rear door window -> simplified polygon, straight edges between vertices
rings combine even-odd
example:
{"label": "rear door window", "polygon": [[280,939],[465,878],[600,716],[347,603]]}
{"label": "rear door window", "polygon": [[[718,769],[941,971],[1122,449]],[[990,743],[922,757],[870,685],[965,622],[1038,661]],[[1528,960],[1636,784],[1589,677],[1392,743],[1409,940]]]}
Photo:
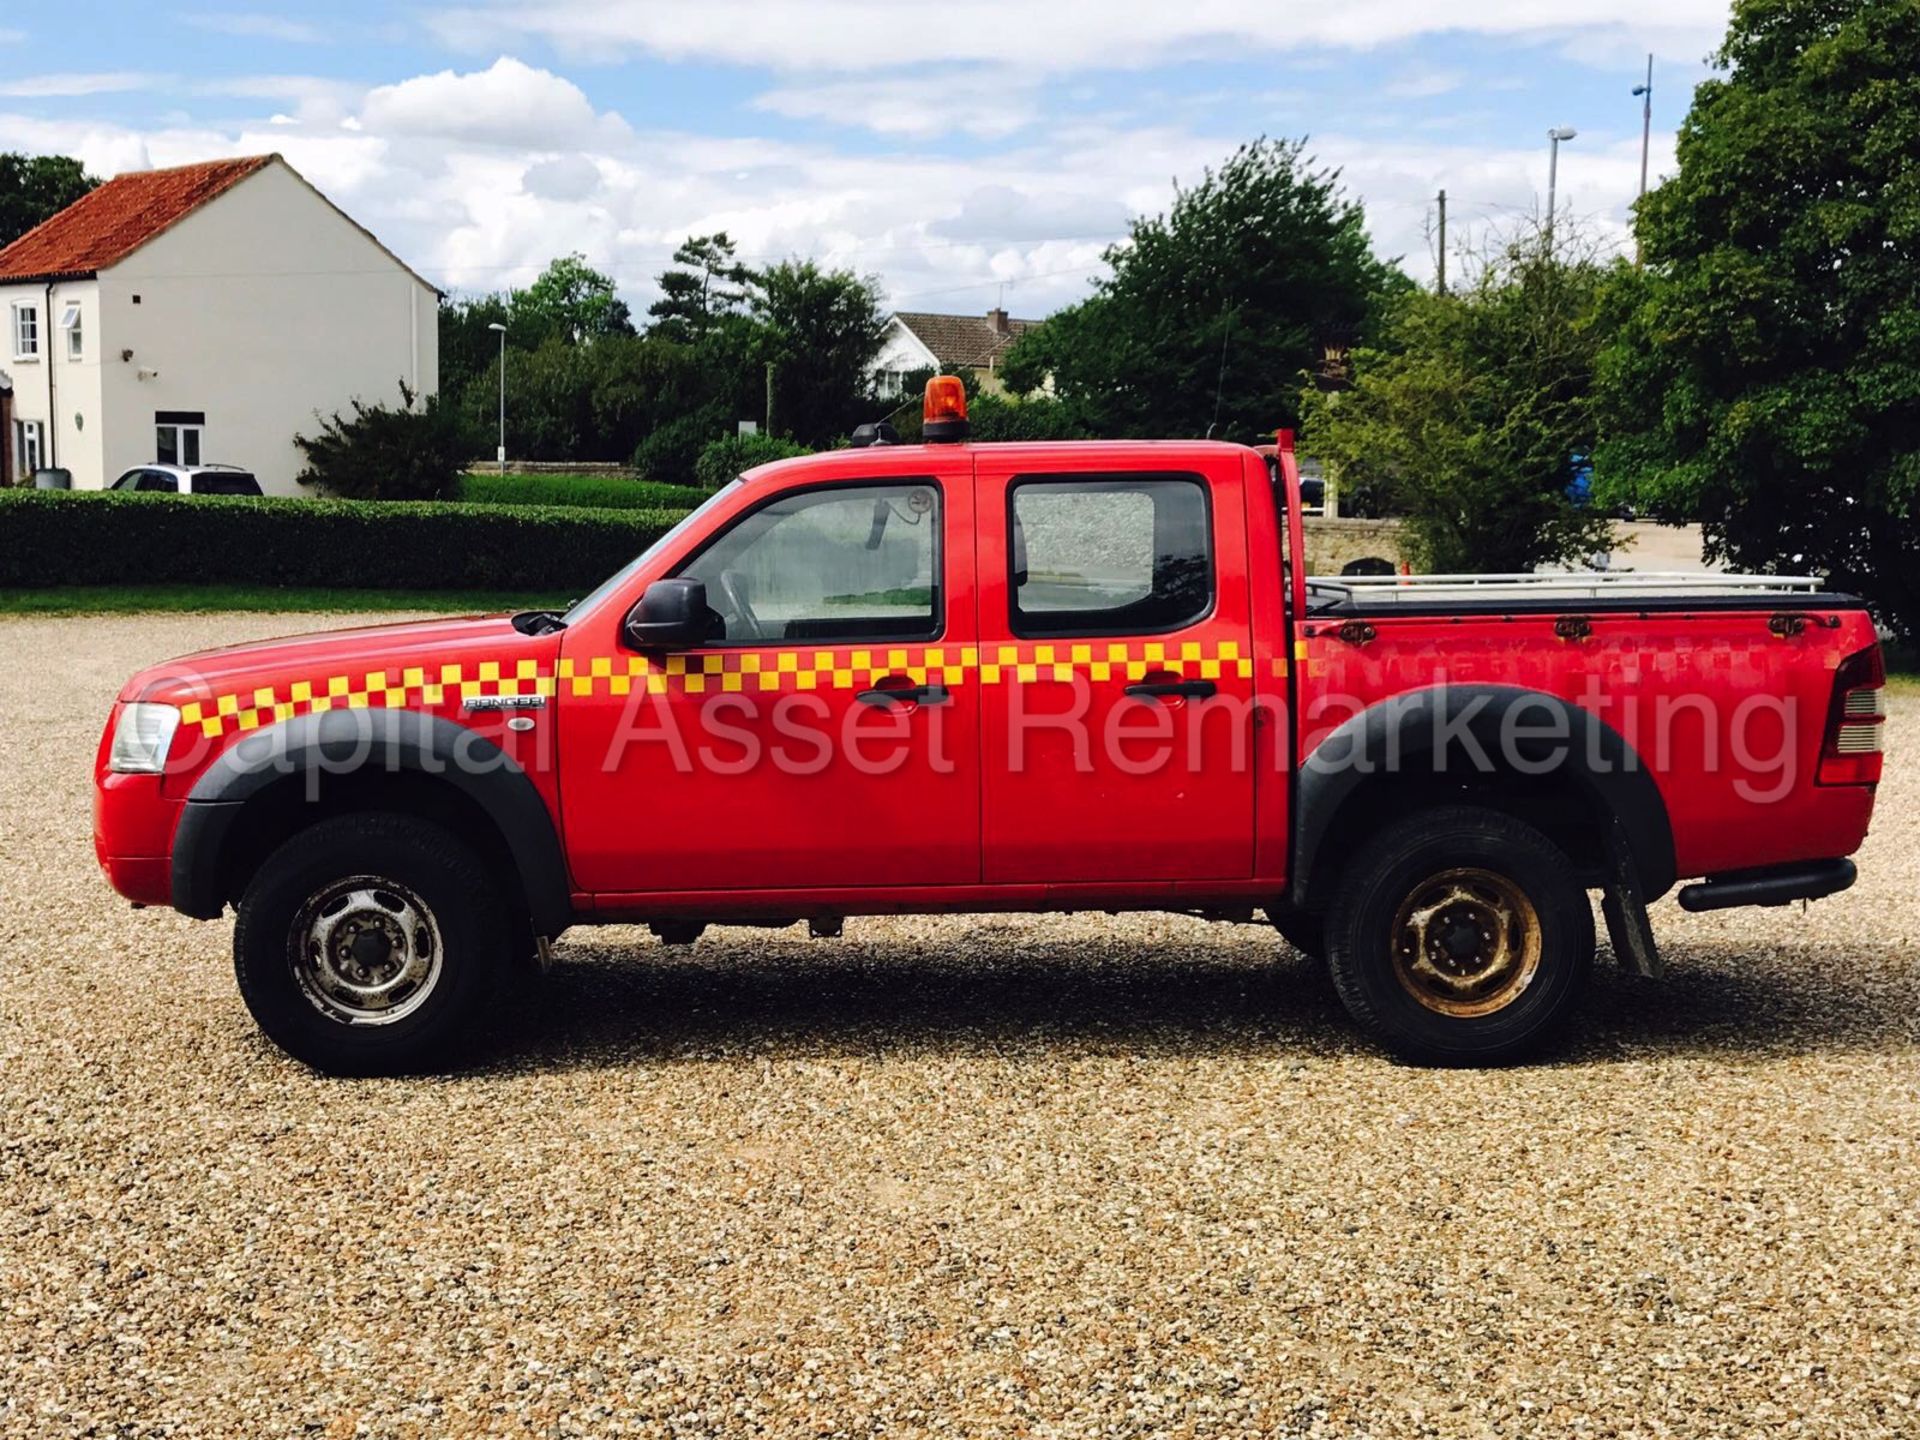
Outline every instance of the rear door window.
{"label": "rear door window", "polygon": [[1020,478],[1008,490],[1010,627],[1016,636],[1040,638],[1156,634],[1179,630],[1204,618],[1212,609],[1215,582],[1207,488],[1196,476]]}

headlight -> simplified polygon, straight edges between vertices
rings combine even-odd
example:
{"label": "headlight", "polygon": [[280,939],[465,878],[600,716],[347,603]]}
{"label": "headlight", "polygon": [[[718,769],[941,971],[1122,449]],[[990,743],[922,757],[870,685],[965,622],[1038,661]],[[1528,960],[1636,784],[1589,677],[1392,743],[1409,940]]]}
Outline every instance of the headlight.
{"label": "headlight", "polygon": [[162,772],[180,717],[180,711],[174,706],[154,703],[136,702],[127,704],[121,710],[109,754],[109,770],[116,773],[158,774]]}

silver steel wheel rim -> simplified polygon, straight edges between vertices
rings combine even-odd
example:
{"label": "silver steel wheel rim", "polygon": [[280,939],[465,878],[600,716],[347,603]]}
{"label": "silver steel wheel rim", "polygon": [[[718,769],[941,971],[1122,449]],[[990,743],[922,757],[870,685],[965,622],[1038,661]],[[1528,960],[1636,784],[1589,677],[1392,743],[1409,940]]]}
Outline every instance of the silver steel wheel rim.
{"label": "silver steel wheel rim", "polygon": [[442,973],[444,949],[437,921],[429,907],[410,889],[382,876],[358,875],[332,882],[309,897],[297,911],[290,933],[290,962],[297,984],[310,1004],[331,1021],[356,1026],[390,1025],[415,1012],[430,996]]}

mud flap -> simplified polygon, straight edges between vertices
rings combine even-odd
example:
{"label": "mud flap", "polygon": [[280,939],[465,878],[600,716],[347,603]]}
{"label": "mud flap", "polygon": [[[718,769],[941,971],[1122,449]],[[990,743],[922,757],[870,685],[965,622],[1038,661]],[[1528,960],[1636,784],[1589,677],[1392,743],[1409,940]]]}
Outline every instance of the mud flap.
{"label": "mud flap", "polygon": [[1617,818],[1610,821],[1608,836],[1608,859],[1609,877],[1602,894],[1602,910],[1611,944],[1618,961],[1633,972],[1651,979],[1664,978],[1664,963],[1651,928],[1633,857],[1624,830]]}

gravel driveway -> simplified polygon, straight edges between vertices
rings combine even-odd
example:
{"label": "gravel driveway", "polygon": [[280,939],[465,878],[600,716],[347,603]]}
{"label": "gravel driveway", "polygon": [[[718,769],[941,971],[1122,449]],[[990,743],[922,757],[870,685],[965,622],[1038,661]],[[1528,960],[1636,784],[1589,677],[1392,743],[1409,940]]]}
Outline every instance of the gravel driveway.
{"label": "gravel driveway", "polygon": [[1214,1435],[1907,1435],[1920,1434],[1920,960],[1913,898],[1920,856],[1920,699],[1895,703],[1892,769],[1856,890],[1807,910],[1655,915],[1674,973],[1658,986],[1625,978],[1604,957],[1576,1045],[1555,1063],[1482,1074],[1402,1069],[1356,1043],[1323,975],[1263,930],[1159,918],[853,920],[838,943],[789,932],[713,931],[693,952],[664,952],[638,931],[574,932],[550,977],[467,1074],[407,1082],[327,1082],[277,1055],[256,1033],[233,991],[226,926],[129,909],[105,888],[89,848],[89,767],[111,693],[137,665],[209,643],[323,626],[326,616],[0,620],[0,827],[9,849],[0,913],[0,1433],[7,1436]]}

